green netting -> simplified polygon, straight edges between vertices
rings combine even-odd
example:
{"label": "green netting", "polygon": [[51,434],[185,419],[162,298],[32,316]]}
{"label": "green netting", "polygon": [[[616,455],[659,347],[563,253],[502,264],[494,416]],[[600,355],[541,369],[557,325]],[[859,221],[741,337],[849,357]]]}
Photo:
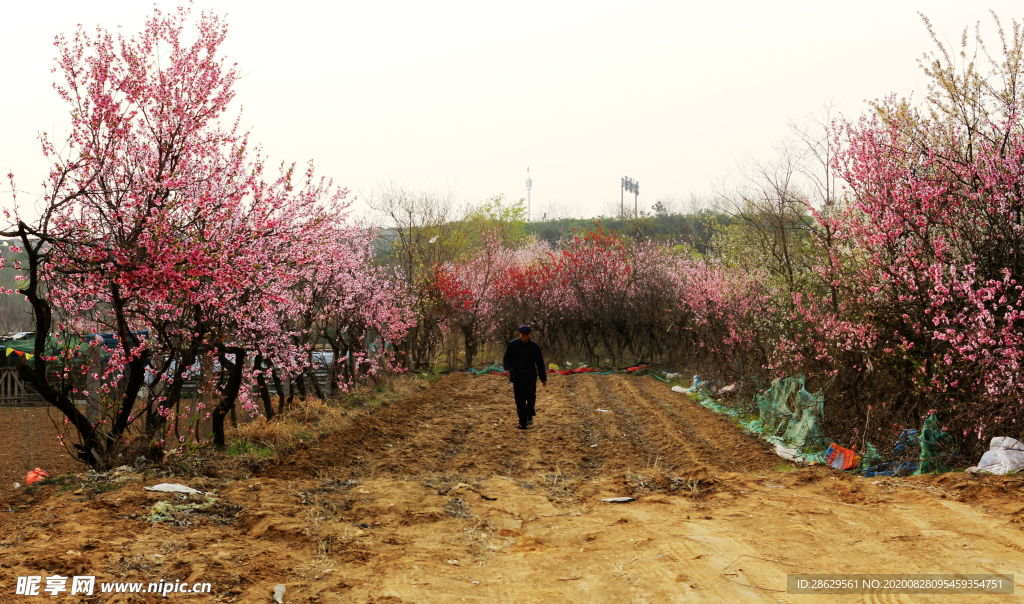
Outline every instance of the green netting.
{"label": "green netting", "polygon": [[812,453],[801,453],[805,463],[813,463],[817,464],[828,465],[826,454],[827,450],[823,450]]}
{"label": "green netting", "polygon": [[760,431],[770,443],[776,438],[785,446],[802,450],[824,450],[828,445],[821,433],[818,424],[824,413],[824,397],[821,393],[811,394],[805,388],[805,379],[801,374],[793,377],[774,380],[770,388],[762,394],[755,395],[755,403],[760,413]]}
{"label": "green netting", "polygon": [[872,443],[868,442],[863,453],[858,470],[865,470],[870,467],[872,467],[884,462],[884,458],[882,456],[877,450]]}
{"label": "green netting", "polygon": [[[467,369],[470,375],[486,375],[498,373],[499,374],[504,372],[504,368],[498,363],[496,363],[489,367],[479,370],[472,368]],[[606,370],[602,371],[596,371],[582,372],[589,375],[609,375],[613,374],[634,375],[638,373],[637,371],[632,374],[623,370]]]}
{"label": "green netting", "polygon": [[503,367],[499,363],[495,362],[492,366],[479,370],[473,368],[469,368],[468,373],[471,375],[478,375],[499,373],[503,373],[504,371]]}
{"label": "green netting", "polygon": [[742,408],[722,405],[719,404],[708,396],[704,391],[700,392],[701,397],[698,402],[703,406],[716,412],[736,417],[744,415]]}
{"label": "green netting", "polygon": [[[793,377],[774,380],[768,390],[754,397],[754,410],[740,406],[728,406],[717,403],[697,378],[691,388],[679,392],[688,392],[696,396],[699,404],[713,411],[733,417],[743,429],[758,436],[769,443],[798,451],[804,462],[827,464],[825,455],[829,443],[822,433],[819,426],[824,410],[824,396],[820,393],[810,394],[805,388],[805,377],[798,375]],[[942,449],[948,445],[951,436],[941,430],[937,416],[933,413],[925,421],[920,433],[915,437],[920,445],[920,462],[909,467],[917,466],[916,474],[950,471],[942,461]],[[885,459],[871,443],[866,443],[857,472],[868,471],[868,475],[893,475],[900,471],[885,467]],[[759,418],[750,419],[752,410]]]}
{"label": "green netting", "polygon": [[[698,398],[698,403],[710,410],[736,418],[737,423],[745,430],[758,436],[769,443],[791,449],[796,449],[806,462],[826,463],[825,455],[827,444],[819,429],[818,424],[823,414],[824,398],[821,393],[811,394],[805,390],[805,377],[799,375],[790,378],[776,379],[765,393],[754,396],[754,409],[722,405],[711,398],[709,393],[697,379],[691,390]],[[758,417],[749,419],[755,412]]]}
{"label": "green netting", "polygon": [[914,474],[937,473],[948,472],[949,468],[941,461],[941,451],[946,442],[950,439],[949,435],[940,429],[936,414],[932,413],[925,421],[918,437],[920,448],[920,464]]}

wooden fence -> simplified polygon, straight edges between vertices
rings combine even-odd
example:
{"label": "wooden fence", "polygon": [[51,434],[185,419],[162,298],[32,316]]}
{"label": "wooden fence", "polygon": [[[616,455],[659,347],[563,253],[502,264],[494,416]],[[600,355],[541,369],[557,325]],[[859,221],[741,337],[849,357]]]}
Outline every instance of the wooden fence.
{"label": "wooden fence", "polygon": [[35,390],[21,381],[17,374],[17,368],[13,367],[0,368],[0,406],[7,407],[27,407],[44,406],[45,402]]}

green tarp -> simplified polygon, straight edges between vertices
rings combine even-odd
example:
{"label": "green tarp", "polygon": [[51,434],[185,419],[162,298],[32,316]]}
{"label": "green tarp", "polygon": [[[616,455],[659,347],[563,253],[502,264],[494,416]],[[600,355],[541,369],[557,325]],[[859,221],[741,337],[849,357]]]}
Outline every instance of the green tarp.
{"label": "green tarp", "polygon": [[[35,354],[36,337],[33,332],[16,339],[10,336],[0,338],[0,367],[10,367],[25,361],[25,357],[17,355],[13,352],[8,354],[8,349],[28,354]],[[45,349],[46,356],[56,356],[67,347],[81,346],[83,354],[87,353],[88,345],[78,337],[72,336],[65,336],[60,338],[59,343],[57,338],[51,335],[48,339]]]}
{"label": "green tarp", "polygon": [[[805,377],[798,375],[792,377],[773,380],[770,388],[754,397],[753,408],[721,405],[711,398],[703,383],[696,381],[695,387],[688,390],[697,396],[699,404],[714,411],[735,417],[743,428],[772,444],[797,451],[806,462],[826,463],[825,452],[830,444],[819,427],[824,411],[824,397],[822,393],[810,393],[805,388]],[[920,433],[915,437],[920,446],[919,463],[902,463],[908,473],[916,468],[915,474],[949,472],[948,467],[942,462],[943,450],[950,445],[951,437],[941,429],[937,416],[933,413],[925,421]],[[896,475],[901,470],[889,468],[884,459],[871,443],[867,443],[858,470],[868,470],[869,475]],[[755,419],[749,419],[755,412],[759,416]],[[870,466],[881,468],[876,470]]]}
{"label": "green tarp", "polygon": [[776,379],[765,392],[755,395],[753,409],[758,415],[757,419],[745,420],[742,416],[751,414],[745,408],[719,405],[703,387],[697,386],[696,394],[701,405],[719,413],[723,413],[736,417],[742,427],[772,444],[795,450],[807,461],[825,463],[825,451],[829,444],[822,434],[818,425],[824,413],[824,396],[820,393],[812,394],[805,389],[805,378],[801,375]]}

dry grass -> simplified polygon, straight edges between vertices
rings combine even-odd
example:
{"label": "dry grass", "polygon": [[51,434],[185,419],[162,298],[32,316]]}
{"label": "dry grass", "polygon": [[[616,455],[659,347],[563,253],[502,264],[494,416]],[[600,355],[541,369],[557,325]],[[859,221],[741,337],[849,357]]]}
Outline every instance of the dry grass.
{"label": "dry grass", "polygon": [[431,472],[421,477],[423,486],[433,490],[439,495],[448,495],[450,491],[455,490],[460,484],[467,485],[477,490],[483,486],[480,477],[471,477],[456,473],[435,473]]}
{"label": "dry grass", "polygon": [[388,374],[378,377],[374,383],[357,386],[347,397],[345,404],[350,407],[365,407],[374,408],[394,401],[412,396],[425,387],[426,383],[415,374],[411,372],[399,374]]}
{"label": "dry grass", "polygon": [[322,579],[320,578],[336,569],[337,565],[330,557],[332,547],[330,539],[317,539],[317,554],[312,558],[310,562],[297,568],[297,570],[303,577],[314,580]]}
{"label": "dry grass", "polygon": [[[379,407],[393,401],[410,396],[419,390],[421,380],[410,374],[384,376],[374,385],[360,386],[343,398],[322,400],[310,398],[306,400],[294,399],[289,410],[269,421],[262,414],[251,421],[229,429],[226,435],[228,442],[244,444],[234,448],[233,453],[240,456],[270,457],[284,454],[298,446],[313,444],[322,437],[345,427],[351,420],[352,415]],[[274,407],[280,407],[279,401],[274,398]]]}
{"label": "dry grass", "polygon": [[287,412],[268,421],[265,416],[260,416],[248,423],[240,425],[228,431],[227,438],[232,441],[240,440],[269,448],[278,453],[284,452],[291,449],[300,443],[314,441],[321,436],[343,427],[347,424],[349,412],[339,404],[313,399],[303,401],[295,400]]}
{"label": "dry grass", "polygon": [[685,494],[695,498],[700,496],[709,490],[708,480],[700,478],[673,478],[671,482],[672,484],[672,490],[680,490]]}
{"label": "dry grass", "polygon": [[887,477],[875,482],[890,488],[894,487],[902,487],[925,491],[935,495],[938,495],[956,501],[960,499],[960,494],[949,490],[940,485],[918,482],[919,481],[901,479],[897,477]]}
{"label": "dry grass", "polygon": [[609,565],[612,570],[612,574],[623,579],[631,586],[635,586],[640,579],[634,575],[635,571],[631,572],[627,565],[637,565],[640,561],[640,556],[635,556],[630,560],[623,563],[613,563]]}
{"label": "dry grass", "polygon": [[[582,515],[588,512],[589,508],[580,501],[579,490],[582,484],[582,479],[578,476],[566,474],[556,467],[555,472],[550,474],[538,474],[536,483],[529,483],[530,488],[541,488],[547,499],[559,507],[562,515]],[[525,489],[527,484],[522,484]]]}
{"label": "dry grass", "polygon": [[[478,566],[487,566],[495,553],[503,547],[507,547],[516,543],[514,537],[500,538],[496,537],[496,527],[489,521],[475,516],[472,523],[467,520],[462,536],[473,555]],[[496,538],[499,542],[495,543]]]}
{"label": "dry grass", "polygon": [[442,508],[448,515],[454,518],[469,518],[473,517],[469,505],[461,499],[457,498],[453,498],[448,500]]}

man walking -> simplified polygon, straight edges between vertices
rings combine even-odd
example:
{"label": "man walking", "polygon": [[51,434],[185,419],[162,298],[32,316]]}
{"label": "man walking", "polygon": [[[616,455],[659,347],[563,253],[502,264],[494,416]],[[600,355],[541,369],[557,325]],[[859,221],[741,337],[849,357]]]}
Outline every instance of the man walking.
{"label": "man walking", "polygon": [[519,423],[518,428],[524,429],[533,424],[533,417],[535,413],[536,391],[536,383],[538,376],[546,389],[546,373],[541,350],[536,342],[531,341],[532,328],[528,325],[524,325],[519,328],[519,338],[511,341],[507,346],[503,361],[503,366],[513,387]]}

